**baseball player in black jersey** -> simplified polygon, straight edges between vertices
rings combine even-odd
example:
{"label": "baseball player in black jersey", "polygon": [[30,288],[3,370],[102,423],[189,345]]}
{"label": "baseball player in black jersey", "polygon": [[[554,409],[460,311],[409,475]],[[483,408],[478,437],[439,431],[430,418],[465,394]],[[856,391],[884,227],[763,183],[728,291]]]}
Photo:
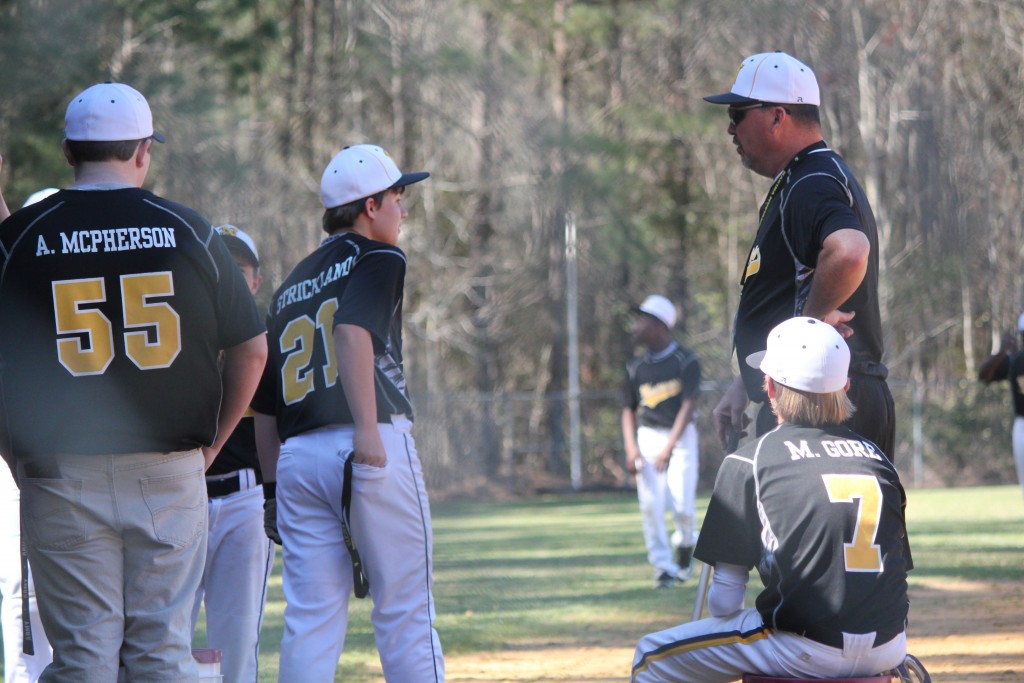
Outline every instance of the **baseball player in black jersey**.
{"label": "baseball player in black jersey", "polygon": [[[1014,412],[1014,419],[1012,429],[1012,450],[1019,483],[1024,490],[1024,353],[1012,335],[1007,335],[1002,341],[999,349],[979,365],[978,378],[987,384],[996,381],[1008,381]],[[1024,312],[1018,317],[1018,335],[1024,343]]]}
{"label": "baseball player in black jersey", "polygon": [[[3,636],[4,683],[35,683],[52,659],[52,650],[40,620],[31,569],[27,562],[23,562],[21,536],[20,492],[8,467],[4,466],[0,468],[0,630]],[[29,206],[57,192],[57,188],[47,188],[32,194],[22,206]],[[0,191],[0,223],[11,214]],[[26,635],[25,619],[29,622]]]}
{"label": "baseball player in black jersey", "polygon": [[[269,578],[273,567],[275,553],[273,544],[264,533],[262,478],[255,442],[253,412],[248,410],[206,473],[206,484],[208,499],[208,543],[203,577],[197,592],[192,614],[193,626],[197,621],[201,606],[205,603],[207,647],[222,651],[221,673],[225,683],[257,683],[259,639]],[[216,228],[243,275],[251,293],[256,295],[262,283],[257,246],[247,233],[232,225],[221,225]]]}
{"label": "baseball player in black jersey", "polygon": [[401,221],[407,216],[401,200],[405,187],[428,177],[427,173],[403,174],[381,147],[358,145],[339,151],[324,171],[321,184],[326,237],[319,247],[296,266],[272,297],[267,321],[272,351],[255,400],[257,443],[265,477],[265,493],[276,498],[277,526],[283,543],[283,587],[286,599],[279,679],[282,683],[327,683],[333,680],[346,633],[348,600],[353,591],[362,598],[366,578],[374,605],[371,618],[385,679],[396,683],[444,681],[444,658],[434,625],[435,611],[432,593],[432,535],[429,505],[411,429],[413,416],[402,365],[402,311],[406,256],[396,245]]}
{"label": "baseball player in black jersey", "polygon": [[64,154],[74,169],[75,185],[13,214],[0,227],[0,392],[6,430],[4,453],[21,488],[22,519],[42,621],[55,651],[41,681],[116,680],[120,658],[130,681],[195,680],[199,673],[191,654],[191,611],[206,549],[206,497],[203,474],[233,430],[253,395],[266,355],[264,329],[251,295],[229,252],[207,221],[194,211],[143,190],[154,142],[164,137],[153,129],[151,109],[143,96],[125,84],[107,83],[90,87],[71,100],[65,118]]}
{"label": "baseball player in black jersey", "polygon": [[[675,306],[664,296],[651,295],[640,304],[633,330],[634,339],[646,347],[647,352],[628,363],[623,394],[623,409],[621,418],[627,469],[637,477],[637,490],[649,563],[654,567],[656,587],[668,587],[689,578],[694,532],[696,488],[699,474],[698,439],[695,423],[697,398],[701,377],[700,364],[695,354],[679,345],[670,335],[677,318]],[[670,540],[666,530],[665,512],[671,513],[675,528]]]}
{"label": "baseball player in black jersey", "polygon": [[[850,350],[834,327],[813,318],[798,317],[778,325],[768,336],[766,351],[753,354],[746,361],[766,374],[764,388],[779,420],[774,429],[748,443],[722,462],[694,555],[715,569],[707,604],[712,617],[645,636],[636,647],[632,680],[639,683],[661,681],[728,682],[746,673],[817,678],[868,676],[898,667],[906,657],[907,571],[912,567],[905,525],[905,494],[893,465],[873,443],[842,425],[854,409],[847,396]],[[756,567],[764,586],[753,608],[742,609],[750,569]]]}
{"label": "baseball player in black jersey", "polygon": [[[865,194],[847,165],[822,139],[818,107],[820,100],[818,84],[810,68],[784,52],[756,54],[744,60],[730,92],[703,98],[709,102],[728,105],[730,121],[728,128],[744,166],[774,181],[758,214],[758,227],[741,279],[741,295],[735,322],[734,345],[739,360],[760,347],[770,329],[785,319],[801,315],[819,318],[837,327],[849,343],[852,355],[850,399],[859,407],[849,426],[878,445],[891,460],[894,456],[895,438],[894,402],[885,380],[889,372],[882,363],[883,345],[878,296],[878,241],[876,224]],[[755,425],[760,436],[776,423],[762,388],[763,373],[740,362],[740,375],[714,410],[719,436],[725,444],[731,429],[743,429],[743,411],[750,400],[764,404]]]}

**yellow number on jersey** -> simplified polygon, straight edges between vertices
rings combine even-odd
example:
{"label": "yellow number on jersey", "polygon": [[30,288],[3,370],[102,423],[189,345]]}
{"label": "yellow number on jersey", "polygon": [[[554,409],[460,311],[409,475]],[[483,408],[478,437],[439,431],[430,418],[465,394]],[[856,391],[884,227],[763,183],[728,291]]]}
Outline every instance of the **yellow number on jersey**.
{"label": "yellow number on jersey", "polygon": [[[151,298],[171,296],[175,293],[170,272],[121,276],[124,326],[126,330],[125,334],[126,354],[139,369],[167,368],[171,365],[181,351],[180,317],[167,302],[152,302]],[[149,340],[152,331],[153,342]]]}
{"label": "yellow number on jersey", "polygon": [[882,509],[882,492],[877,478],[870,475],[843,475],[835,474],[822,476],[831,503],[857,503],[857,516],[852,543],[844,543],[844,557],[847,572],[881,572],[883,568],[882,563],[881,549],[875,542]]}
{"label": "yellow number on jersey", "polygon": [[300,401],[314,389],[314,377],[311,365],[318,330],[326,361],[322,369],[325,386],[330,387],[337,382],[337,368],[333,342],[333,319],[338,307],[337,299],[332,298],[323,302],[318,310],[315,322],[307,316],[303,315],[290,321],[285,327],[279,339],[281,352],[285,359],[282,365],[281,374],[283,399],[286,405],[291,405]]}
{"label": "yellow number on jersey", "polygon": [[[105,282],[102,277],[76,280],[55,281],[51,284],[57,336],[58,360],[74,376],[98,375],[104,373],[114,358],[113,328],[109,318],[100,309],[83,307],[106,301]],[[138,368],[145,370],[168,367],[181,351],[180,317],[167,302],[152,303],[150,298],[174,295],[172,275],[170,271],[122,276],[120,282],[126,354]]]}
{"label": "yellow number on jersey", "polygon": [[109,319],[99,309],[82,309],[84,305],[100,303],[106,300],[105,286],[103,278],[57,281],[51,284],[57,335],[57,352],[60,363],[74,376],[82,376],[102,374],[112,361],[114,357],[112,327]]}

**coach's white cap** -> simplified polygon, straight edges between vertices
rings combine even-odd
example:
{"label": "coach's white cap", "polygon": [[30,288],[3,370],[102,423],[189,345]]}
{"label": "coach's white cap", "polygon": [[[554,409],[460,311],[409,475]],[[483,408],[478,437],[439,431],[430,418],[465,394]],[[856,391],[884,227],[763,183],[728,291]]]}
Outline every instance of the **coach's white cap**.
{"label": "coach's white cap", "polygon": [[751,367],[758,368],[777,382],[790,388],[823,394],[839,391],[847,385],[850,359],[850,351],[846,342],[834,327],[817,319],[808,317],[796,317],[777,325],[768,335],[767,350],[751,354],[745,360]]}
{"label": "coach's white cap", "polygon": [[677,319],[677,312],[675,307],[670,300],[663,296],[659,295],[650,295],[638,306],[638,310],[643,313],[650,315],[662,322],[669,329],[673,328]]}
{"label": "coach's white cap", "polygon": [[259,259],[257,249],[254,242],[250,236],[242,230],[231,224],[225,224],[215,228],[216,232],[221,235],[231,252],[243,258],[254,266],[259,267]]}
{"label": "coach's white cap", "polygon": [[748,57],[742,62],[730,92],[703,97],[706,101],[717,104],[738,105],[748,105],[760,102],[786,104],[797,104],[820,105],[819,87],[813,72],[808,66],[786,53],[780,52],[761,53]]}
{"label": "coach's white cap", "polygon": [[77,95],[68,105],[65,120],[65,139],[72,141],[124,141],[139,140],[151,137],[161,143],[166,140],[162,134],[154,130],[151,110],[144,96],[127,84],[107,82],[91,86]]}
{"label": "coach's white cap", "polygon": [[22,208],[32,205],[58,192],[58,188],[45,188],[34,193],[28,197],[24,203]]}
{"label": "coach's white cap", "polygon": [[375,145],[362,144],[343,148],[329,163],[321,178],[321,196],[324,207],[328,209],[344,205],[389,189],[403,187],[423,180],[430,176],[428,172],[422,172],[403,174],[385,150]]}

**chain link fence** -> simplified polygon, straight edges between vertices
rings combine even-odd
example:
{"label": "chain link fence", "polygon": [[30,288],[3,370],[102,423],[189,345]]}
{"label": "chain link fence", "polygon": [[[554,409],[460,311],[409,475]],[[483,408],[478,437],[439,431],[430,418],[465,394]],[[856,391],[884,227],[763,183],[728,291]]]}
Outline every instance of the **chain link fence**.
{"label": "chain link fence", "polygon": [[[469,393],[413,397],[416,414],[415,436],[431,495],[438,498],[460,496],[483,497],[518,496],[572,490],[570,475],[569,403],[566,394],[513,393],[488,395]],[[1006,385],[1000,382],[989,386],[967,379],[956,382],[921,382],[890,378],[897,414],[897,466],[906,488],[1015,483],[1016,479],[1010,444],[1012,410]],[[581,477],[583,490],[633,488],[633,483],[624,465],[620,423],[621,407],[619,391],[597,391],[580,394]],[[724,454],[713,428],[711,412],[729,382],[707,380],[702,386],[698,419],[701,472],[699,488],[709,492]],[[751,405],[747,412],[752,415],[759,406]]]}

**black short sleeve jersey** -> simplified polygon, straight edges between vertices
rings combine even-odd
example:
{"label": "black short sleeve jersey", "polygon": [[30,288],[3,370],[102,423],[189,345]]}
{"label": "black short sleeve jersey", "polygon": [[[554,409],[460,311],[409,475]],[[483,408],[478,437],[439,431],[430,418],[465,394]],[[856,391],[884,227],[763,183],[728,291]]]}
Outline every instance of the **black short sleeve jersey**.
{"label": "black short sleeve jersey", "polygon": [[638,425],[670,429],[685,400],[695,397],[699,391],[701,379],[701,368],[697,355],[673,342],[668,347],[657,353],[647,353],[632,360],[626,365],[626,376],[623,388],[623,407],[635,410]]}
{"label": "black short sleeve jersey", "polygon": [[1013,403],[1015,416],[1024,417],[1024,351],[1006,355],[994,371],[993,380],[1007,380],[1010,386],[1011,396]]}
{"label": "black short sleeve jersey", "polygon": [[908,611],[906,572],[912,568],[905,524],[905,494],[896,471],[886,457],[875,446],[844,427],[834,425],[826,430],[783,424],[723,460],[694,554],[706,563],[722,562],[757,568],[765,588],[756,599],[757,609],[769,627],[802,634],[829,645],[842,647],[842,633],[879,633],[879,644],[903,631]]}
{"label": "black short sleeve jersey", "polygon": [[839,309],[857,312],[848,324],[855,332],[848,340],[851,349],[851,372],[862,372],[865,364],[881,363],[883,345],[878,296],[878,241],[876,224],[865,194],[845,162],[822,142],[801,151],[774,183],[760,211],[761,218],[741,282],[742,288],[735,324],[735,344],[742,377],[751,400],[764,402],[763,374],[742,361],[751,353],[764,349],[768,334],[773,327],[787,319],[801,315],[815,274],[817,259],[826,238],[835,231],[846,228],[860,229],[868,238],[871,248],[867,272],[861,285]]}
{"label": "black short sleeve jersey", "polygon": [[252,410],[248,410],[221,449],[216,458],[207,471],[206,475],[218,475],[230,473],[243,469],[254,469],[258,484],[263,481],[256,448],[254,422]]}
{"label": "black short sleeve jersey", "polygon": [[252,406],[260,413],[276,416],[280,439],[331,424],[350,424],[354,421],[338,377],[332,332],[337,324],[355,325],[369,330],[374,342],[376,399],[379,422],[388,422],[393,414],[403,414],[412,419],[412,406],[408,397],[402,362],[402,304],[407,259],[401,249],[349,232],[327,238],[318,249],[299,263],[272,297],[267,319],[269,350],[268,362]]}
{"label": "black short sleeve jersey", "polygon": [[38,454],[87,454],[185,450],[211,444],[215,439],[222,391],[218,352],[257,336],[265,330],[247,285],[224,244],[199,213],[138,188],[106,190],[63,190],[14,214],[0,226],[0,350],[2,393],[15,457]]}

